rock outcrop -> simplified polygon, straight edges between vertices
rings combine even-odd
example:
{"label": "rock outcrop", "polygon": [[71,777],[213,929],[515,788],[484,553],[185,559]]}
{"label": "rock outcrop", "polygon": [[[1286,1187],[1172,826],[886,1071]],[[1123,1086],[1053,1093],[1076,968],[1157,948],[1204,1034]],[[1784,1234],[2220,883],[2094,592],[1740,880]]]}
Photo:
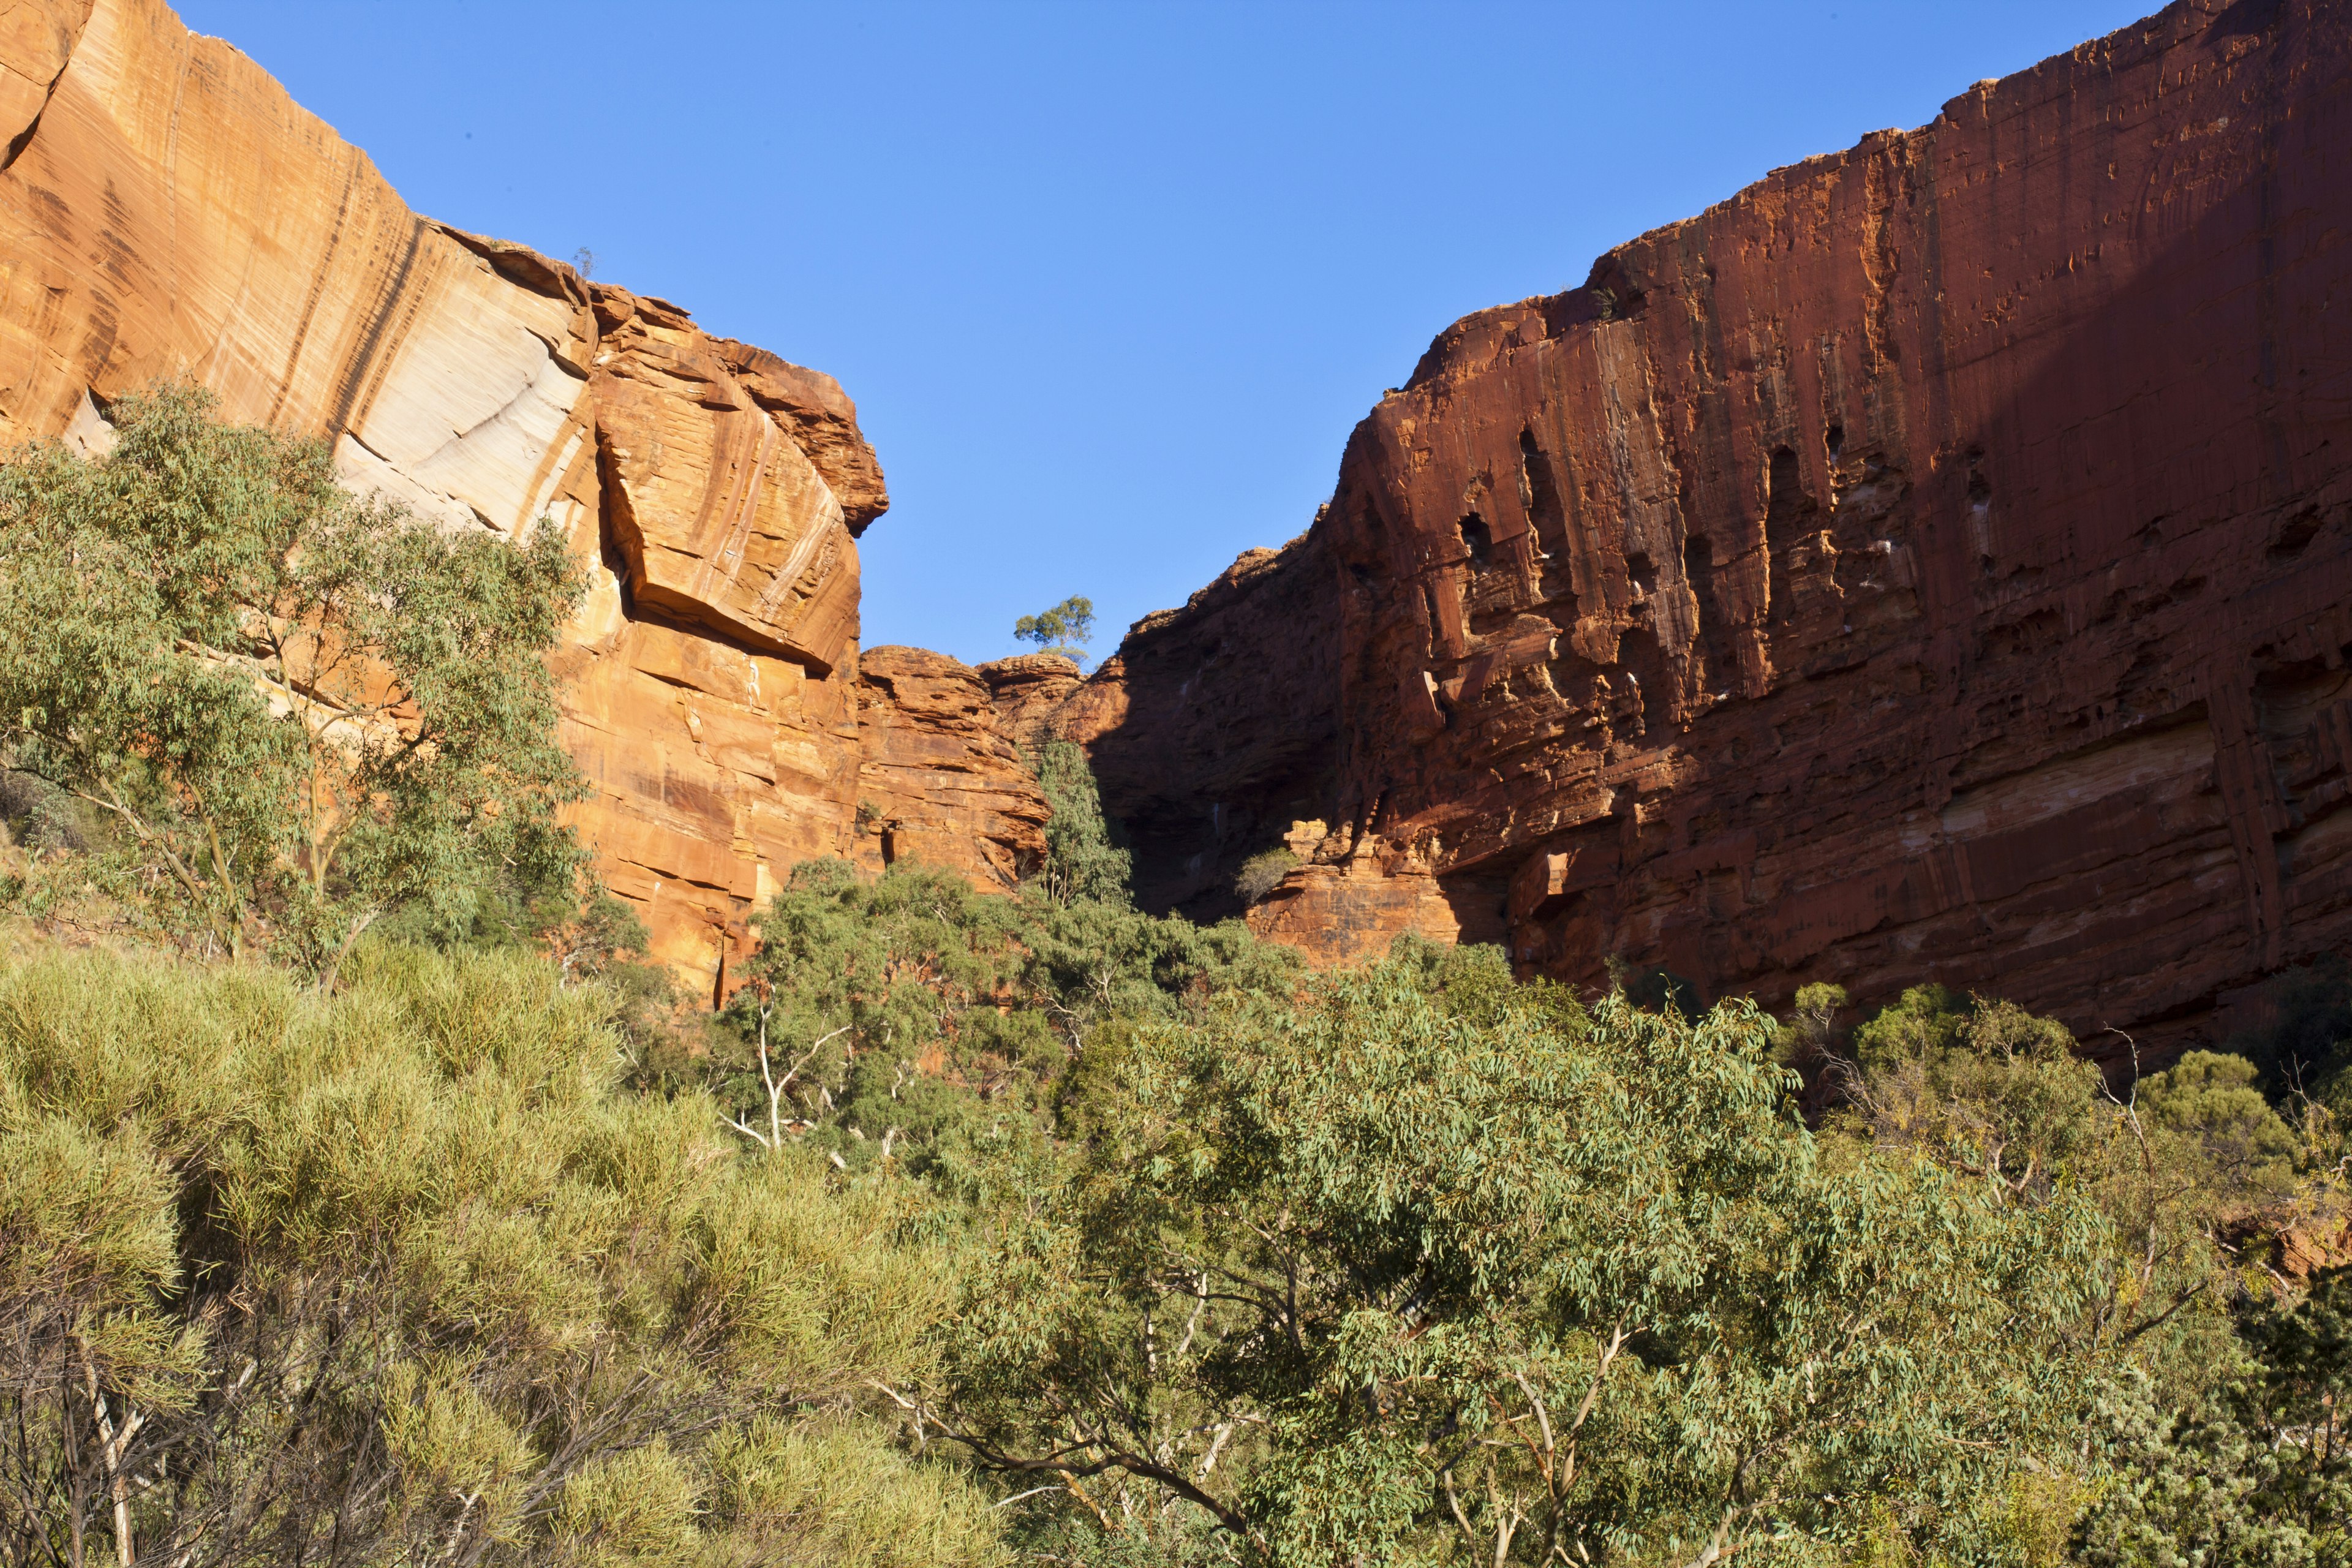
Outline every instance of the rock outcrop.
{"label": "rock outcrop", "polygon": [[[1203,868],[1274,842],[1286,816],[1329,818],[1435,882],[1461,919],[1503,928],[1521,969],[1598,983],[1612,955],[1773,1001],[1818,978],[1874,1000],[1926,978],[2005,994],[2094,1034],[2112,1025],[2178,1044],[2235,987],[2352,933],[2352,9],[2337,0],[2187,0],[2144,22],[1954,100],[1932,123],[1777,172],[1717,208],[1610,252],[1581,289],[1481,312],[1452,326],[1350,438],[1333,500],[1309,535],[1181,612],[1145,622],[1058,722],[1089,742],[1167,903]],[[1423,899],[1307,868],[1257,918],[1279,932],[1304,900],[1403,923]],[[1280,605],[1246,603],[1251,583],[1282,584]]]}
{"label": "rock outcrop", "polygon": [[858,783],[859,863],[876,872],[902,859],[960,868],[977,859],[993,890],[1009,889],[1038,868],[1045,852],[1044,827],[1051,815],[1040,787],[1000,723],[988,684],[976,670],[949,657],[914,647],[887,647],[866,650],[861,657],[858,721],[863,762]]}
{"label": "rock outcrop", "polygon": [[[838,384],[755,347],[706,334],[677,306],[597,282],[528,249],[437,225],[410,211],[371,164],[227,43],[192,36],[160,0],[24,0],[0,21],[0,440],[89,432],[112,397],[162,376],[191,376],[217,392],[228,416],[331,437],[346,483],[400,500],[430,524],[514,534],[544,516],[564,531],[591,571],[592,590],[559,658],[566,742],[595,788],[574,819],[609,885],[648,919],[657,956],[717,994],[754,910],[792,862],[859,847],[858,533],[888,504],[880,470]],[[943,777],[958,745],[995,767],[1004,744],[960,719],[919,743],[910,717],[886,728],[892,758],[919,753]],[[936,857],[993,887],[1030,824],[997,838],[936,832],[924,841]],[[966,790],[932,802],[901,789],[893,808],[909,834],[971,819]]]}
{"label": "rock outcrop", "polygon": [[1042,653],[1004,658],[978,666],[976,672],[988,688],[1002,729],[1018,746],[1032,747],[1055,737],[1055,719],[1065,703],[1083,684],[1078,664],[1062,654]]}

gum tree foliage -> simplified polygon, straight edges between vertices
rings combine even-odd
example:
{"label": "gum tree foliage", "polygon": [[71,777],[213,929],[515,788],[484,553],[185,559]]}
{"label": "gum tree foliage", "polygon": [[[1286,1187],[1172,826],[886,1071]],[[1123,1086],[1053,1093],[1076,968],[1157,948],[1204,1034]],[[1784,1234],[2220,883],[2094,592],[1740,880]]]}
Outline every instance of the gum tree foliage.
{"label": "gum tree foliage", "polygon": [[1843,1084],[1851,1107],[1832,1119],[1832,1128],[1881,1147],[1918,1151],[2006,1203],[2032,1206],[2074,1193],[2097,1205],[2113,1225],[2116,1249],[2071,1343],[2110,1363],[2126,1351],[2179,1380],[2227,1350],[2233,1281],[2222,1232],[2231,1225],[2290,1205],[2298,1186],[2298,1139],[2254,1089],[2254,1068],[2239,1058],[2193,1051],[2169,1068],[2111,1092],[2097,1068],[2079,1056],[2065,1027],[2014,1005],[1930,986],[1916,987],[1855,1031]]}
{"label": "gum tree foliage", "polygon": [[1914,988],[1854,1032],[1854,1070],[1846,1084],[1858,1113],[1853,1121],[1879,1145],[1916,1149],[2015,1199],[2041,1200],[2064,1182],[2091,1151],[2104,1147],[2107,1118],[2101,1114],[2098,1069],[2074,1051],[2074,1037],[2063,1026],[2006,1003],[1990,1003],[1932,985]]}
{"label": "gum tree foliage", "polygon": [[1087,657],[1083,646],[1091,640],[1095,610],[1089,598],[1075,595],[1034,616],[1023,616],[1016,622],[1013,634],[1016,639],[1035,645],[1039,652],[1064,656],[1083,666]]}
{"label": "gum tree foliage", "polygon": [[455,956],[371,942],[356,951],[332,999],[259,965],[207,969],[86,952],[0,969],[0,1561],[17,1565],[310,1563],[830,1564],[878,1568],[1000,1563],[996,1521],[967,1484],[897,1445],[877,1385],[924,1382],[934,1362],[925,1336],[954,1301],[952,1247],[913,1244],[933,1200],[887,1173],[847,1182],[801,1153],[746,1157],[706,1096],[616,1093],[617,1050],[597,985],[563,986],[554,965],[516,953]]}
{"label": "gum tree foliage", "polygon": [[1066,741],[1045,741],[1037,750],[1031,763],[1052,813],[1045,829],[1048,858],[1037,879],[1043,890],[1064,905],[1085,901],[1124,907],[1130,902],[1131,854],[1116,823],[1106,815],[1093,772],[1082,749]]}
{"label": "gum tree foliage", "polygon": [[[2346,1458],[2339,1405],[2352,1388],[2347,1310],[2352,1300],[2343,1271],[2322,1271],[2305,1295],[2267,1267],[2272,1237],[2291,1223],[2331,1230],[2344,1206],[2338,1174],[2315,1159],[2329,1118],[2318,1110],[2301,1136],[2259,1091],[2257,1064],[2236,1055],[2190,1050],[2169,1068],[2114,1089],[2074,1053],[2064,1028],[2003,1003],[1918,987],[1857,1030],[1840,1068],[1849,1108],[1832,1119],[1832,1133],[1924,1152],[2005,1205],[2029,1207],[2073,1192],[2106,1215],[2114,1243],[2080,1320],[2063,1326],[2049,1348],[2086,1369],[2096,1394],[2084,1415],[2082,1463],[2053,1475],[2043,1531],[2076,1561],[2115,1568],[2311,1568],[2351,1563],[2352,1463]],[[1818,994],[1790,1033],[1839,1060],[1826,1021],[1844,998]],[[2286,1006],[2276,1016],[2291,1023],[2321,1008]],[[2290,982],[2289,1002],[2315,983],[2306,975]]]}
{"label": "gum tree foliage", "polygon": [[1292,985],[1297,961],[1288,950],[1258,942],[1237,921],[1209,928],[1141,914],[1121,898],[1063,900],[1033,887],[1012,898],[977,894],[961,876],[903,861],[863,883],[845,862],[804,862],[761,915],[762,943],[727,1015],[713,1089],[749,1134],[814,1141],[856,1166],[889,1152],[919,1159],[1001,1097],[1024,1105],[1104,1028],[1118,1031],[1139,1019],[1190,1017],[1212,996],[1233,989],[1281,994]]}
{"label": "gum tree foliage", "polygon": [[2352,1453],[2347,1453],[2347,1405],[2352,1403],[2352,1266],[2319,1272],[2304,1300],[2291,1306],[2250,1298],[2237,1311],[2243,1350],[2213,1387],[2186,1408],[2169,1409],[2144,1379],[2125,1385],[2103,1411],[2103,1438],[2116,1478],[2080,1521],[2074,1543],[2082,1562],[2100,1568],[2338,1568],[2352,1562]]}
{"label": "gum tree foliage", "polygon": [[0,737],[10,764],[70,795],[108,831],[100,849],[74,867],[174,934],[236,953],[261,936],[308,964],[326,963],[384,910],[415,902],[439,926],[462,927],[502,888],[568,894],[578,856],[553,813],[582,786],[553,739],[553,685],[544,659],[581,587],[562,540],[547,524],[519,543],[412,527],[397,510],[338,489],[325,445],[215,422],[209,393],[169,384],[114,405],[118,442],[105,458],[86,461],[56,443],[20,447],[0,465]]}
{"label": "gum tree foliage", "polygon": [[1742,1003],[1693,1019],[1608,998],[1589,1013],[1557,988],[1517,985],[1496,951],[1405,948],[1386,964],[1317,978],[1297,999],[1231,992],[1188,1022],[1145,1022],[1088,1049],[1062,1090],[1057,1140],[1025,1138],[1011,1124],[957,1156],[955,1173],[981,1206],[982,1241],[947,1328],[946,1381],[921,1420],[1025,1488],[1059,1479],[1083,1509],[1043,1528],[1134,1562],[1228,1558],[1286,1563],[1830,1560],[1891,1539],[1895,1552],[1989,1552],[2014,1482],[2064,1452],[2084,1394],[2074,1371],[2042,1353],[2054,1331],[2084,1311],[2111,1237],[2095,1209],[2063,1192],[2024,1206],[1912,1151],[1821,1145],[1793,1112],[1793,1076],[1772,1061],[1770,1022]]}

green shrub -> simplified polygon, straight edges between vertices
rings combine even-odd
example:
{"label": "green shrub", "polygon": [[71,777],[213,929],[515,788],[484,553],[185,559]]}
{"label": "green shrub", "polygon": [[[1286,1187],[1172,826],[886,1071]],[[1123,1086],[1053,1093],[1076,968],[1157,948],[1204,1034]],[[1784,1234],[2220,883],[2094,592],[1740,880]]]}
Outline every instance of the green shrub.
{"label": "green shrub", "polygon": [[[462,954],[363,944],[331,999],[278,973],[96,954],[51,954],[0,972],[0,1559],[31,1563],[69,1538],[156,1563],[851,1561],[996,1563],[995,1521],[969,1485],[908,1455],[894,1439],[898,1410],[876,1387],[922,1384],[935,1361],[929,1337],[955,1300],[956,1248],[919,1243],[936,1202],[887,1172],[849,1182],[804,1152],[749,1150],[700,1093],[640,1098],[616,1089],[623,1064],[601,991],[522,953]],[[828,1493],[812,1500],[793,1477],[821,1479]]]}
{"label": "green shrub", "polygon": [[74,799],[103,836],[50,830],[51,840],[93,839],[67,878],[94,881],[154,930],[236,954],[257,939],[308,967],[329,965],[382,913],[405,903],[450,931],[474,925],[489,901],[569,898],[579,853],[553,813],[583,786],[554,740],[553,683],[544,658],[581,589],[581,574],[551,525],[517,542],[412,527],[396,508],[355,500],[336,486],[326,444],[214,422],[210,394],[171,384],[113,405],[118,439],[109,456],[86,461],[54,442],[16,449],[0,470],[0,761]]}
{"label": "green shrub", "polygon": [[2340,1568],[2352,1562],[2352,1453],[2344,1442],[2342,1408],[2352,1396],[2352,1268],[2340,1267],[2316,1274],[2304,1300],[2290,1306],[2250,1298],[2240,1304],[2240,1352],[2218,1367],[2213,1386],[2182,1407],[2168,1400],[2144,1377],[2123,1379],[2094,1429],[2116,1476],[2085,1510],[2075,1531],[2076,1560],[2095,1568],[2125,1568],[2151,1563],[2196,1563],[2216,1568]]}
{"label": "green shrub", "polygon": [[1263,900],[1299,862],[1298,857],[1287,847],[1279,847],[1255,854],[1244,862],[1235,879],[1234,889],[1245,905],[1254,905]]}
{"label": "green shrub", "polygon": [[1048,854],[1036,880],[1049,895],[1064,904],[1089,901],[1118,906],[1130,902],[1131,854],[1116,822],[1106,816],[1092,770],[1082,749],[1066,742],[1044,742],[1031,762],[1052,813],[1045,828]]}
{"label": "green shrub", "polygon": [[682,1079],[709,1083],[745,1138],[773,1137],[776,1126],[859,1169],[890,1152],[920,1167],[941,1141],[998,1116],[987,1104],[1002,1100],[1041,1110],[1058,1074],[1105,1029],[1141,1018],[1191,1016],[1213,995],[1237,990],[1281,994],[1294,983],[1298,962],[1290,950],[1258,941],[1237,921],[1209,928],[1143,914],[1121,899],[1060,900],[1034,887],[1013,898],[978,894],[961,876],[903,861],[866,883],[843,861],[803,863],[761,916],[762,943],[724,1021],[727,1037],[712,1059],[677,1066]]}

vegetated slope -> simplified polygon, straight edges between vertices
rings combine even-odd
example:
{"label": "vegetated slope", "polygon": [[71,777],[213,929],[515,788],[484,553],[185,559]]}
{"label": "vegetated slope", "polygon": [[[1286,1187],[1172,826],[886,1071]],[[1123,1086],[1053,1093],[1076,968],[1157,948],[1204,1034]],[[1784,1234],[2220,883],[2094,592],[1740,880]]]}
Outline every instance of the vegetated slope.
{"label": "vegetated slope", "polygon": [[[403,502],[423,523],[517,536],[542,514],[561,524],[593,581],[558,658],[566,744],[593,788],[571,812],[608,886],[645,918],[658,957],[702,996],[726,989],[728,963],[750,951],[746,919],[803,858],[877,850],[862,817],[861,708],[877,693],[858,680],[858,534],[888,506],[880,468],[838,384],[761,349],[704,332],[678,306],[596,280],[524,247],[457,231],[409,210],[371,163],[227,42],[191,35],[161,0],[35,0],[13,8],[0,40],[0,440],[57,436],[103,446],[110,401],[165,376],[186,375],[218,394],[226,417],[330,438],[343,483]],[[999,742],[967,731],[926,736],[929,763],[950,779],[976,774],[1010,809],[975,823],[954,791],[937,801],[893,773],[889,813],[939,860],[998,888],[1040,852],[1040,798]]]}
{"label": "vegetated slope", "polygon": [[[1060,721],[1094,752],[1112,809],[1137,823],[1139,885],[1163,900],[1202,908],[1297,818],[1325,819],[1333,837],[1254,917],[1268,931],[1356,931],[1355,952],[1402,928],[1505,934],[1520,970],[1596,982],[1612,954],[1773,999],[1818,978],[1882,999],[1923,978],[1993,988],[2094,1031],[2111,1024],[2184,1043],[2234,986],[2350,935],[2352,534],[2352,321],[2338,306],[2352,284],[2352,11],[2332,0],[2185,0],[2149,19],[1952,100],[1933,122],[1779,171],[1717,207],[1611,251],[1580,289],[1477,313],[1452,326],[1349,440],[1333,500],[1307,536],[1137,633]],[[1253,657],[1276,629],[1303,652]],[[1237,751],[1231,735],[1295,740]]]}
{"label": "vegetated slope", "polygon": [[[1927,987],[1848,1032],[1842,996],[1815,986],[1786,1026],[1741,1000],[1692,1017],[1647,984],[1587,1006],[1560,984],[1516,981],[1497,949],[1405,942],[1382,964],[1320,975],[1247,931],[1139,912],[1076,748],[1048,743],[1037,775],[1054,807],[1048,870],[1010,899],[903,862],[867,880],[841,860],[803,864],[764,910],[751,979],[719,1022],[649,1015],[633,968],[552,932],[561,964],[495,928],[365,942],[310,984],[262,963],[110,952],[0,953],[0,1553],[37,1562],[448,1563],[1555,1562],[2143,1561],[2162,1543],[2221,1564],[2339,1562],[2352,1469],[2327,1414],[2352,1391],[2344,1183],[2342,973],[2312,973],[2247,1060],[2199,1053],[2114,1095],[2056,1022]],[[91,851],[50,839],[37,809],[1,860],[66,877]]]}

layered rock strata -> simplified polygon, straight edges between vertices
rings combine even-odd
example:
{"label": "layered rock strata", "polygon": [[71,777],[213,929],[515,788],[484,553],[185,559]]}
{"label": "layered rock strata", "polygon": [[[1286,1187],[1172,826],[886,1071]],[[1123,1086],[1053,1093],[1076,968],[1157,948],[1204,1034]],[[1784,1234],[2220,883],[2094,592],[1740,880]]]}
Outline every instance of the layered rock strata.
{"label": "layered rock strata", "polygon": [[856,860],[872,872],[905,859],[961,869],[976,858],[994,888],[1008,889],[1040,868],[1045,850],[1044,828],[1051,815],[1041,790],[1000,722],[988,683],[979,672],[947,656],[911,647],[886,647],[866,650],[860,659],[858,722],[862,754],[857,814],[862,833]]}
{"label": "layered rock strata", "polygon": [[[1223,856],[1221,822],[1270,844],[1293,798],[1433,878],[1462,917],[1495,922],[1521,968],[1596,984],[1612,955],[1770,1000],[1817,979],[1875,1000],[1927,978],[2011,995],[2094,1035],[2111,1026],[2179,1044],[2238,985],[2352,934],[2352,9],[2333,0],[2187,0],[2144,22],[1954,100],[1932,123],[1777,172],[1719,206],[1610,252],[1582,288],[1478,313],[1452,326],[1353,434],[1331,504],[1307,538],[1248,571],[1284,588],[1280,612],[1213,601],[1144,625],[1065,715],[1146,820],[1183,824],[1152,847],[1163,900]],[[1395,920],[1378,883],[1303,869],[1266,926]],[[1286,714],[1297,761],[1250,764],[1260,710]],[[1183,717],[1241,712],[1243,739]],[[1336,628],[1302,658],[1295,627]]]}
{"label": "layered rock strata", "polygon": [[1083,683],[1078,665],[1064,655],[1041,653],[997,660],[979,666],[975,672],[987,687],[1003,731],[1019,746],[1033,747],[1055,737],[1055,720],[1061,708]]}
{"label": "layered rock strata", "polygon": [[[593,584],[557,661],[563,684],[563,738],[595,789],[574,818],[608,884],[648,919],[656,953],[697,986],[723,991],[727,960],[748,941],[748,918],[793,861],[861,847],[856,536],[888,503],[850,400],[831,378],[701,330],[676,305],[583,279],[562,262],[425,220],[407,208],[371,163],[226,43],[192,36],[159,0],[26,0],[0,19],[0,439],[93,432],[109,400],[162,376],[189,376],[216,391],[228,416],[331,437],[346,483],[398,499],[430,524],[514,534],[544,517],[566,531]],[[941,832],[926,841],[938,858],[995,887],[1006,870],[995,840]],[[961,743],[995,766],[1003,743],[963,726],[926,742],[932,764]],[[936,803],[898,796],[898,820],[964,822],[964,794]],[[904,724],[887,729],[894,757],[912,744]]]}

